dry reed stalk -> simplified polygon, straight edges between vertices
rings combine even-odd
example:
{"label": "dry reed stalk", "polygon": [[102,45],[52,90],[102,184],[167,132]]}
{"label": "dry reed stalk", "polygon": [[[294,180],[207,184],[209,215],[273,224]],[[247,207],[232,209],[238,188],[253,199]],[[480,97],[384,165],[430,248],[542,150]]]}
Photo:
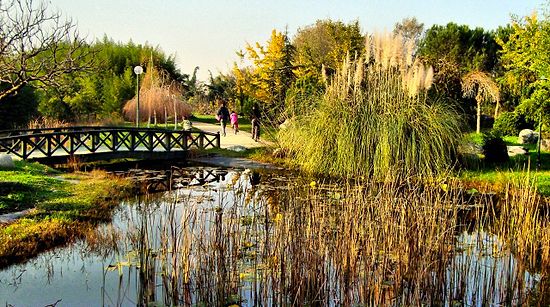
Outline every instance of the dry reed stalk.
{"label": "dry reed stalk", "polygon": [[[413,181],[380,183],[371,181],[349,182],[292,182],[278,190],[265,190],[243,185],[237,178],[235,187],[229,188],[220,186],[216,192],[205,193],[206,202],[185,196],[172,200],[164,215],[158,217],[152,213],[156,205],[144,206],[142,214],[132,223],[138,227],[129,236],[143,254],[140,261],[149,261],[147,267],[162,271],[164,303],[168,305],[192,305],[200,303],[210,305],[238,304],[269,305],[311,304],[316,305],[408,305],[501,304],[544,303],[548,272],[549,217],[542,215],[533,189],[508,189],[496,204],[491,197],[476,197],[484,206],[476,207],[468,206],[469,199],[457,181],[448,180],[444,188],[436,182],[420,184]],[[152,278],[150,271],[143,268],[145,277]],[[538,269],[541,277],[527,272]]]}
{"label": "dry reed stalk", "polygon": [[44,128],[61,127],[65,127],[69,126],[69,124],[63,121],[47,117],[39,117],[32,120],[27,123],[27,129],[37,129]]}

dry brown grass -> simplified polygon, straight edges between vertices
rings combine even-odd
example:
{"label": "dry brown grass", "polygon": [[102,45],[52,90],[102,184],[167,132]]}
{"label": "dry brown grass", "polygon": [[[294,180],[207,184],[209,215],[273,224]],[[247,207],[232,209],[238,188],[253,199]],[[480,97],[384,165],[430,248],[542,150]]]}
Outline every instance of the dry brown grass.
{"label": "dry brown grass", "polygon": [[27,124],[27,128],[30,129],[48,128],[57,127],[65,127],[70,126],[70,124],[66,122],[59,120],[51,118],[45,117],[39,117],[32,120]]}
{"label": "dry brown grass", "polygon": [[[150,121],[155,123],[167,122],[169,118],[179,122],[185,116],[191,116],[191,107],[183,99],[181,86],[174,81],[168,79],[166,74],[153,68],[146,72],[140,87],[140,121]],[[137,96],[125,103],[123,110],[125,118],[131,121],[135,121],[136,117],[136,110]]]}

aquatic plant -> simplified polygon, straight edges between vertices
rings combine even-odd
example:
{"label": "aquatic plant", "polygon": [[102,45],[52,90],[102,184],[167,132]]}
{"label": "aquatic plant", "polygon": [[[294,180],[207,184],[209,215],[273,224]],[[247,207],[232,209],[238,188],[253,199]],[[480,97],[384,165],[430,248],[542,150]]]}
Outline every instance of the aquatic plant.
{"label": "aquatic plant", "polygon": [[420,186],[406,183],[343,182],[303,181],[290,182],[277,189],[266,190],[245,184],[237,177],[232,181],[235,185],[197,194],[179,194],[164,206],[157,202],[145,203],[134,217],[129,219],[132,250],[140,251],[140,303],[145,304],[154,302],[169,305],[315,305],[477,305],[500,304],[511,305],[534,304],[544,305],[548,303],[548,277],[550,265],[550,227],[548,214],[528,179],[520,184],[523,190],[510,187],[499,197],[474,191],[463,191],[458,181],[434,182]]}

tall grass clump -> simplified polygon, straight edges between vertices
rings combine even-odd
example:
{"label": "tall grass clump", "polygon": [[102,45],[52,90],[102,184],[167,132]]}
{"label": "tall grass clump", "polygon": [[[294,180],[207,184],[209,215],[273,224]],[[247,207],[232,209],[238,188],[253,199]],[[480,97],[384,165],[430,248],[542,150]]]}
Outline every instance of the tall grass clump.
{"label": "tall grass clump", "polygon": [[376,35],[366,39],[365,55],[346,59],[341,68],[332,78],[316,109],[306,115],[293,119],[289,127],[279,133],[280,145],[292,153],[296,163],[306,171],[347,176],[364,176],[377,179],[392,179],[413,176],[431,176],[448,169],[451,164],[460,134],[460,126],[457,114],[449,107],[432,100],[427,94],[432,82],[433,70],[413,58],[411,45],[405,44],[400,36]]}
{"label": "tall grass clump", "polygon": [[[183,91],[180,85],[175,81],[169,79],[168,75],[163,71],[159,71],[152,66],[146,74],[140,86],[140,121],[152,121],[156,124],[158,122],[166,122],[172,118],[177,126],[177,120],[191,115],[191,108],[189,104],[183,101],[182,93]],[[123,109],[125,118],[131,121],[135,121],[136,117],[136,111],[137,97],[134,97],[126,103]]]}

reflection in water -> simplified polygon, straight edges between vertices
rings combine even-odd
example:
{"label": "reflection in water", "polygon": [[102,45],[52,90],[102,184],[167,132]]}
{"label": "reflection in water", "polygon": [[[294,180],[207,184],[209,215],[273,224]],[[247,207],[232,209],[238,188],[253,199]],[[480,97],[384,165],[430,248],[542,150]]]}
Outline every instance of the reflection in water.
{"label": "reflection in water", "polygon": [[55,303],[70,306],[82,305],[129,306],[152,304],[195,306],[262,305],[408,305],[412,304],[445,305],[528,304],[544,295],[546,287],[539,273],[530,273],[522,262],[517,260],[503,238],[493,233],[488,225],[476,224],[476,232],[463,231],[457,209],[448,210],[448,199],[436,193],[402,189],[363,189],[358,186],[338,186],[282,177],[275,174],[202,168],[179,190],[138,198],[134,203],[121,205],[111,224],[101,226],[83,242],[43,254],[26,264],[14,266],[0,272],[0,303],[19,305],[43,305]]}

